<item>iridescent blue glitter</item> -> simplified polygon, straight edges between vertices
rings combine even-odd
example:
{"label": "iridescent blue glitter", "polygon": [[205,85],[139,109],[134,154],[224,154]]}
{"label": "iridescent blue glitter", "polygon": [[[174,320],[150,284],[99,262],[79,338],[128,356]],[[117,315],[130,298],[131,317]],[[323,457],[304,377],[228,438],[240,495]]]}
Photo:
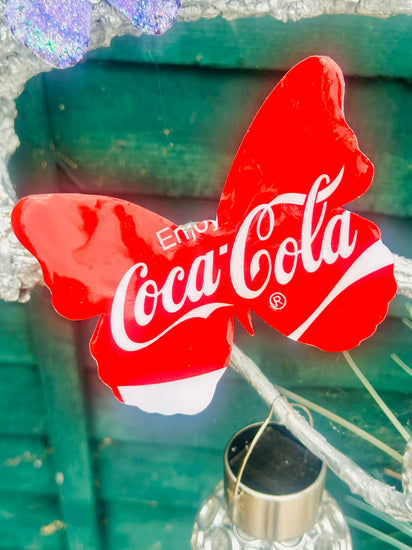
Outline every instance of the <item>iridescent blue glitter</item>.
{"label": "iridescent blue glitter", "polygon": [[63,68],[73,65],[79,61],[87,49],[89,38],[92,5],[86,0],[8,0],[5,9],[5,14],[12,31],[18,39],[48,63],[54,66]]}
{"label": "iridescent blue glitter", "polygon": [[181,5],[181,0],[167,0],[163,1],[159,0],[108,0],[110,4],[116,8],[128,18],[134,25],[145,33],[150,34],[162,34],[168,30],[172,25],[176,17],[178,11]]}
{"label": "iridescent blue glitter", "polygon": [[[88,0],[6,0],[5,14],[12,31],[18,39],[48,63],[56,67],[64,68],[75,64],[81,59],[88,47],[92,6]],[[136,27],[149,34],[162,34],[172,26],[181,4],[181,0],[106,0],[128,18]]]}

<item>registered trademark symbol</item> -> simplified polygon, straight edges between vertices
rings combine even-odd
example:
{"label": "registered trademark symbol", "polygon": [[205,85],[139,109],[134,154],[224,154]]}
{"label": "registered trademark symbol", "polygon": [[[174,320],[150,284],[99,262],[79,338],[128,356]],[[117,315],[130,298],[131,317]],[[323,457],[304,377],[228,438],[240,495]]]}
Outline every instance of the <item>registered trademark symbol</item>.
{"label": "registered trademark symbol", "polygon": [[270,306],[272,309],[279,310],[283,309],[286,305],[287,301],[285,296],[281,293],[280,292],[276,292],[270,296],[269,301]]}

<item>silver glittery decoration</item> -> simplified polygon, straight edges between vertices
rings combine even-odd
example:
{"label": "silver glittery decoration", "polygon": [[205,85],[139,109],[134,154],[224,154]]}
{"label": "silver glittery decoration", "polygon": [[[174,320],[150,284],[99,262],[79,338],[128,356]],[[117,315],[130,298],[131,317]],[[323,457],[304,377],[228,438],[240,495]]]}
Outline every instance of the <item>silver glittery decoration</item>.
{"label": "silver glittery decoration", "polygon": [[83,56],[87,48],[89,40],[89,30],[92,10],[92,6],[89,2],[82,0],[71,0],[71,2],[50,2],[50,0],[6,0],[5,9],[5,16],[12,31],[17,38],[39,56],[55,67],[68,67],[77,63]]}
{"label": "silver glittery decoration", "polygon": [[350,14],[365,15],[377,17],[387,17],[398,14],[412,14],[412,0],[184,0],[178,20],[192,21],[202,18],[213,18],[219,16],[229,20],[238,18],[268,15],[282,21],[296,21],[303,18],[308,18],[326,14]]}
{"label": "silver glittery decoration", "polygon": [[403,457],[403,465],[402,463],[403,468],[402,481],[403,487],[405,492],[412,494],[412,438],[407,444],[405,453]]}
{"label": "silver glittery decoration", "polygon": [[30,290],[37,284],[42,282],[42,275],[37,260],[22,247],[15,236],[11,228],[10,221],[11,212],[15,202],[14,192],[13,192],[4,162],[0,160],[0,176],[1,180],[0,193],[0,273],[1,297],[7,301],[15,301],[26,302],[30,297]]}
{"label": "silver glittery decoration", "polygon": [[398,287],[397,293],[405,296],[412,299],[412,260],[402,256],[394,255],[395,263],[395,268],[394,272]]}
{"label": "silver glittery decoration", "polygon": [[[13,127],[16,114],[15,100],[22,92],[27,81],[36,74],[51,70],[50,66],[40,59],[13,36],[4,16],[4,0],[0,0],[0,207],[0,298],[10,301],[28,301],[31,288],[42,281],[41,272],[37,262],[16,240],[10,226],[10,213],[16,198],[8,175],[7,164],[19,143]],[[184,0],[178,20],[188,21],[219,16],[229,19],[251,16],[269,15],[284,21],[325,14],[350,13],[382,17],[398,14],[412,14],[412,0],[314,0],[310,1],[278,0]],[[404,478],[405,493],[400,493],[393,488],[373,479],[344,455],[332,447],[325,438],[310,427],[283,398],[276,401],[275,416],[315,454],[325,462],[356,493],[360,495],[374,507],[402,520],[412,521],[412,507],[411,484],[412,474],[411,445],[408,444],[404,462]],[[109,46],[113,37],[128,34],[137,36],[141,34],[127,19],[103,0],[93,6],[89,49]],[[270,406],[279,393],[252,361],[234,346],[231,363],[258,392]],[[400,293],[410,297],[412,285],[412,260],[395,257],[396,271]]]}

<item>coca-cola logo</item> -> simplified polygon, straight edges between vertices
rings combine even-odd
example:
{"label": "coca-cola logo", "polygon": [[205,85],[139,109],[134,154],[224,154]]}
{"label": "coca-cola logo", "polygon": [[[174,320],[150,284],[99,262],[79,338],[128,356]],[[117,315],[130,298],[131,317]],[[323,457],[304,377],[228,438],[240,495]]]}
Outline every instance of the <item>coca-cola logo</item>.
{"label": "coca-cola logo", "polygon": [[[233,240],[194,258],[189,267],[173,266],[162,285],[157,282],[156,273],[151,273],[147,264],[141,261],[129,268],[122,278],[115,294],[111,311],[111,330],[116,344],[125,351],[137,351],[152,344],[177,325],[190,319],[207,317],[216,309],[235,305],[231,302],[213,301],[223,277],[229,277],[235,297],[249,300],[260,297],[271,281],[283,287],[291,282],[298,267],[309,273],[317,272],[323,264],[333,264],[340,259],[348,259],[355,250],[357,239],[357,229],[351,230],[350,223],[351,213],[346,210],[325,220],[328,199],[338,187],[344,175],[344,165],[333,180],[326,174],[319,175],[307,195],[292,192],[277,196],[269,203],[261,204],[252,209],[241,224]],[[296,236],[287,236],[276,246],[274,206],[287,204],[302,207],[303,212],[300,233]],[[165,329],[146,341],[134,341],[128,336],[125,308],[126,301],[133,301],[134,322],[142,328],[151,324],[160,309],[171,315],[172,321]],[[198,233],[212,233],[218,230],[217,222],[208,220],[194,226],[192,234],[181,228],[172,231],[167,227],[155,233],[164,251],[191,240],[196,240]],[[283,309],[287,298],[281,299],[282,293],[270,297],[272,309]],[[219,265],[220,256],[229,255],[229,272],[225,273]],[[249,255],[250,242],[262,242],[262,248]],[[390,255],[383,254],[380,267],[390,264],[392,260]],[[320,252],[316,255],[313,250],[313,241],[321,239]],[[255,280],[263,272],[263,282],[257,287],[247,282]],[[357,270],[355,277],[360,278],[367,274],[367,269]],[[196,305],[205,298],[210,300],[208,304]],[[315,218],[315,205],[322,206]],[[264,256],[266,260],[263,268],[261,260]],[[187,310],[180,316],[182,309]],[[174,299],[179,293],[179,300]]]}

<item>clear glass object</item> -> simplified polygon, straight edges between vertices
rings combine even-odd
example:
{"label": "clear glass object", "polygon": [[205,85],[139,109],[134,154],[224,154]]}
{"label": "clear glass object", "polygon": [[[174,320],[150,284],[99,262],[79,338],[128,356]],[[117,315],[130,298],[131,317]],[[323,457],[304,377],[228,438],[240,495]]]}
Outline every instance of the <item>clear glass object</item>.
{"label": "clear glass object", "polygon": [[196,518],[191,539],[191,550],[352,550],[349,528],[337,503],[324,488],[326,466],[293,436],[286,428],[270,421],[270,415],[264,423],[253,424],[242,429],[230,439],[224,454],[224,479],[214,489],[201,506]]}
{"label": "clear glass object", "polygon": [[312,528],[302,535],[299,539],[281,543],[276,541],[265,541],[251,537],[236,527],[228,516],[224,494],[223,479],[203,503],[196,517],[190,543],[192,550],[352,550],[352,545],[348,526],[342,513],[336,502],[328,493],[324,491],[318,520]]}

